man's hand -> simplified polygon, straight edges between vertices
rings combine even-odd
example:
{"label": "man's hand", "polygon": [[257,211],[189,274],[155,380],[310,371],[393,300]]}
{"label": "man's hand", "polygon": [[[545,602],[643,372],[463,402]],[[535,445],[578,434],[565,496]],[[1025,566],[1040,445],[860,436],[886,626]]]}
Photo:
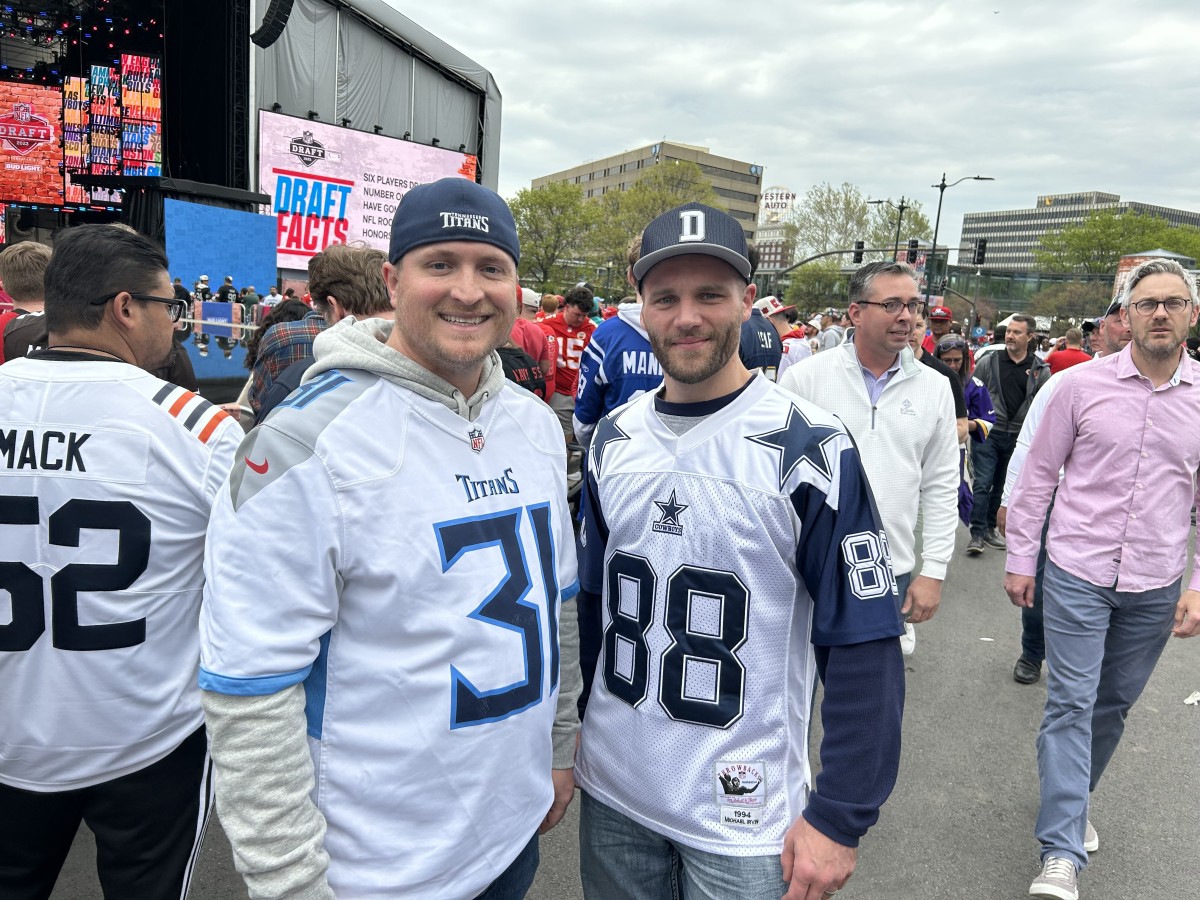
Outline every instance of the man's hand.
{"label": "man's hand", "polygon": [[913,578],[907,591],[901,611],[902,616],[908,616],[913,623],[919,623],[932,618],[940,604],[941,597],[942,581],[925,576],[920,575]]}
{"label": "man's hand", "polygon": [[856,866],[857,849],[834,842],[818,831],[800,815],[786,833],[781,859],[784,881],[790,884],[783,900],[825,900],[844,885],[852,875]]}
{"label": "man's hand", "polygon": [[573,768],[569,769],[552,769],[552,778],[554,789],[554,798],[552,804],[538,830],[539,835],[544,834],[551,830],[560,822],[573,798],[575,787]]}
{"label": "man's hand", "polygon": [[1007,506],[1000,506],[997,511],[996,526],[1001,535],[1006,537],[1006,530]]}
{"label": "man's hand", "polygon": [[1200,592],[1193,590],[1186,590],[1178,602],[1172,632],[1174,636],[1182,638],[1197,636],[1200,632]]}
{"label": "man's hand", "polygon": [[1034,601],[1035,578],[1031,576],[1019,575],[1013,573],[1005,572],[1004,588],[1014,606],[1032,608]]}

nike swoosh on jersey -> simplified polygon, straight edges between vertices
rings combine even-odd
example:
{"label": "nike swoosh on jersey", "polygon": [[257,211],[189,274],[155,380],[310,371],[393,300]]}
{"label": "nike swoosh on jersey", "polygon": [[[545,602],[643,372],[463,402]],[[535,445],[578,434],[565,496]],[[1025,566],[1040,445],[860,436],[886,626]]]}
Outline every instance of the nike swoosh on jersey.
{"label": "nike swoosh on jersey", "polygon": [[256,473],[260,475],[266,474],[269,468],[269,460],[265,458],[261,464],[253,463],[247,455],[244,459],[247,466]]}

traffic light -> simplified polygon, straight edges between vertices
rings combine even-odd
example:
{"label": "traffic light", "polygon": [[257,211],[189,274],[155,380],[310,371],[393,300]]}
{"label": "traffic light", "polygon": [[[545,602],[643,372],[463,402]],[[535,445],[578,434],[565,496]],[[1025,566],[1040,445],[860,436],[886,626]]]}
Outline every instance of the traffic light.
{"label": "traffic light", "polygon": [[859,264],[863,263],[864,256],[865,242],[860,240],[854,242],[853,264]]}
{"label": "traffic light", "polygon": [[985,260],[987,243],[987,238],[979,238],[976,242],[973,264],[976,266],[982,266]]}
{"label": "traffic light", "polygon": [[908,243],[908,248],[906,256],[907,263],[911,265],[917,263],[917,253],[919,245],[919,241],[916,239],[910,239]]}

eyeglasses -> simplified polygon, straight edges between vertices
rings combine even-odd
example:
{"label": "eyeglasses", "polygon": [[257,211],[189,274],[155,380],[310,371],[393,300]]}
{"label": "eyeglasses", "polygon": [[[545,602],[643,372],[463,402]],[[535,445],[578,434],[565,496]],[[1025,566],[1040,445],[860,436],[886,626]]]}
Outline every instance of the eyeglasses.
{"label": "eyeglasses", "polygon": [[1164,300],[1158,300],[1144,299],[1130,303],[1130,306],[1143,316],[1150,316],[1157,312],[1158,307],[1162,305],[1168,313],[1174,314],[1182,311],[1189,303],[1188,298],[1172,297]]}
{"label": "eyeglasses", "polygon": [[[127,292],[134,299],[142,301],[166,304],[169,308],[168,312],[172,322],[176,324],[189,308],[187,302],[177,298],[164,298],[153,295],[131,292]],[[121,293],[121,291],[88,301],[88,305],[105,305]]]}
{"label": "eyeglasses", "polygon": [[919,313],[923,313],[925,309],[925,304],[923,301],[913,300],[906,303],[898,299],[894,299],[884,302],[879,302],[863,300],[854,301],[862,305],[872,305],[880,307],[890,316],[895,316],[899,315],[902,309],[907,309],[910,314],[915,315]]}

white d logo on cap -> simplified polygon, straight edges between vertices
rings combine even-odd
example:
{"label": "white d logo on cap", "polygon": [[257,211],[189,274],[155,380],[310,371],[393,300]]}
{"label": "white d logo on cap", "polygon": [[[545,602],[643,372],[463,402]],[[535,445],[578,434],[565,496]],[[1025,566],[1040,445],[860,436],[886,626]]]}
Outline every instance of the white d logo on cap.
{"label": "white d logo on cap", "polygon": [[703,242],[705,238],[705,216],[703,211],[699,210],[680,211],[681,229],[679,242]]}

